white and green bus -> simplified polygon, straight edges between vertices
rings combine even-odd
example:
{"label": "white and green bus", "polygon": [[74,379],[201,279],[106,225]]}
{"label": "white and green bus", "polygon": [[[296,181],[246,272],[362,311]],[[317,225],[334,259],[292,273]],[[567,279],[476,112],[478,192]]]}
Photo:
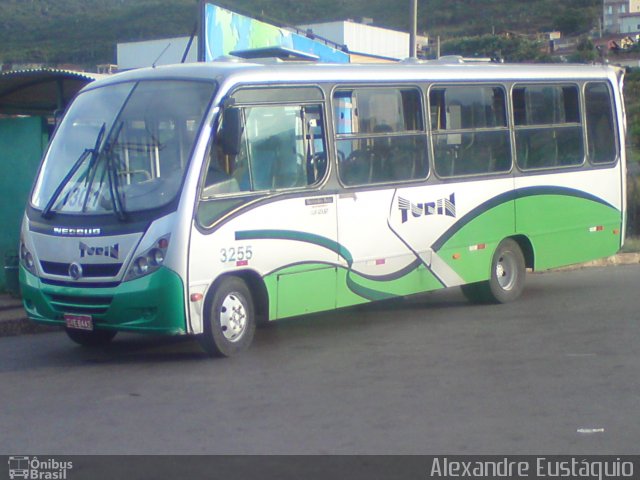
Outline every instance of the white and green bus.
{"label": "white and green bus", "polygon": [[64,326],[71,339],[86,346],[109,342],[118,331],[195,335],[209,354],[228,356],[248,347],[258,323],[456,286],[473,302],[511,302],[521,294],[527,269],[542,270],[612,255],[622,246],[625,226],[625,126],[621,70],[610,66],[556,66],[405,63],[392,65],[258,64],[216,62],[136,70],[92,83],[79,94],[65,114],[44,157],[24,218],[20,244],[22,293],[27,314],[35,322]]}

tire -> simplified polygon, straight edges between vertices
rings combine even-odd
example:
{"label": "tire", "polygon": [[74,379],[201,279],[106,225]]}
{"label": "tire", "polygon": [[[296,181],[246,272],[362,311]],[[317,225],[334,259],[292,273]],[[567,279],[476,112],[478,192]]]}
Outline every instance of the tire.
{"label": "tire", "polygon": [[91,347],[103,346],[111,342],[118,332],[114,330],[97,330],[89,331],[65,328],[65,330],[69,338],[74,342],[82,346]]}
{"label": "tire", "polygon": [[207,354],[218,357],[229,357],[247,349],[252,342],[256,326],[255,310],[251,293],[245,282],[237,277],[229,277],[222,280],[213,293],[206,305],[206,316],[204,320],[203,333],[199,337],[200,344]]}
{"label": "tire", "polygon": [[488,281],[465,285],[461,287],[463,293],[472,303],[508,303],[517,299],[523,291],[526,275],[525,260],[522,251],[517,243],[511,239],[505,239],[498,245],[492,259],[490,277]]}

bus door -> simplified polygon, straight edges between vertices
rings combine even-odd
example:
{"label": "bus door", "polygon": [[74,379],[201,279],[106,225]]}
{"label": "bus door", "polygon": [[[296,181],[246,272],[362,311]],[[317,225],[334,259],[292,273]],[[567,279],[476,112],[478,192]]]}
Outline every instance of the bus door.
{"label": "bus door", "polygon": [[[219,229],[216,237],[221,243],[214,251],[223,252],[225,270],[230,271],[247,268],[257,270],[264,279],[269,295],[270,319],[281,318],[335,308],[336,268],[338,256],[335,194],[324,191],[321,187],[328,173],[323,109],[319,89],[307,88],[242,89],[234,94],[234,108],[241,126],[241,136],[237,151],[222,152],[213,148],[204,183],[201,210],[210,202],[213,210],[223,201],[230,201],[239,213]],[[215,272],[202,272],[202,278],[215,278]],[[239,247],[245,256],[239,263],[237,257]],[[201,270],[201,266],[193,265],[192,273]],[[226,128],[223,123],[221,136],[225,135]]]}

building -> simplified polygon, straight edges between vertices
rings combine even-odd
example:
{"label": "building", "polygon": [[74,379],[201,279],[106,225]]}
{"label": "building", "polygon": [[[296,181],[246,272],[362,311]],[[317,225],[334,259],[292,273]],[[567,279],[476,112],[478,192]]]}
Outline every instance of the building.
{"label": "building", "polygon": [[619,33],[625,34],[628,33],[635,33],[640,32],[640,13],[629,13],[620,15],[620,29]]}
{"label": "building", "polygon": [[197,38],[190,42],[190,37],[177,37],[155,40],[120,43],[117,44],[117,68],[121,71],[151,66],[155,64],[156,66],[181,63],[182,59],[185,58],[185,62],[197,62]]}
{"label": "building", "polygon": [[[276,57],[286,60],[315,60],[334,63],[395,61],[410,57],[410,37],[408,33],[373,26],[370,19],[365,19],[367,23],[359,23],[349,20],[289,27],[272,25],[205,2],[202,17],[203,21],[200,31],[200,38],[181,37],[137,42],[121,43],[117,44],[117,64],[120,71],[155,65],[173,64],[182,62],[210,61],[230,55],[243,58]],[[427,47],[427,37],[419,36],[416,40],[418,52]]]}
{"label": "building", "polygon": [[[395,61],[409,57],[409,34],[373,26],[361,24],[350,21],[324,23],[299,26],[300,30],[305,30],[312,40],[315,35],[320,36],[346,47],[348,57],[350,62],[364,62]],[[117,68],[122,71],[154,65],[162,65],[180,63],[186,51],[185,62],[197,62],[197,50],[198,38],[194,39],[189,47],[189,37],[177,37],[164,39],[134,42],[118,43],[117,48]],[[418,51],[427,46],[427,37],[417,37]]]}
{"label": "building", "polygon": [[0,291],[17,288],[18,260],[18,250],[22,217],[36,172],[54,126],[54,115],[63,110],[82,87],[101,77],[97,74],[59,69],[41,68],[28,68],[21,70],[8,70],[0,73],[0,165],[5,173],[0,178],[0,191],[4,197],[0,204],[0,218],[4,219],[0,233],[0,266],[4,263],[4,275],[0,272]]}
{"label": "building", "polygon": [[[306,30],[311,34],[321,36],[338,44],[345,45],[353,57],[360,54],[370,57],[380,57],[380,59],[400,60],[410,56],[410,37],[408,33],[378,27],[368,24],[355,22],[351,20],[304,25],[300,25],[298,28]],[[417,38],[418,52],[428,45],[428,38],[422,36]]]}
{"label": "building", "polygon": [[[603,27],[606,32],[611,33],[628,33],[632,31],[638,31],[638,25],[640,25],[640,0],[603,0]],[[628,30],[628,28],[633,28],[633,30]]]}

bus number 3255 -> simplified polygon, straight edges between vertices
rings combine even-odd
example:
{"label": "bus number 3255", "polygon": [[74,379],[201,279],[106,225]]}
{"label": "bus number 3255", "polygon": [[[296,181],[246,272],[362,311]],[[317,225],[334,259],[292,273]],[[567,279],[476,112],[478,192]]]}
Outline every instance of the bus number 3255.
{"label": "bus number 3255", "polygon": [[245,246],[222,248],[220,251],[220,262],[223,263],[239,261],[248,260],[252,258],[253,254],[251,245],[247,245],[249,246]]}

